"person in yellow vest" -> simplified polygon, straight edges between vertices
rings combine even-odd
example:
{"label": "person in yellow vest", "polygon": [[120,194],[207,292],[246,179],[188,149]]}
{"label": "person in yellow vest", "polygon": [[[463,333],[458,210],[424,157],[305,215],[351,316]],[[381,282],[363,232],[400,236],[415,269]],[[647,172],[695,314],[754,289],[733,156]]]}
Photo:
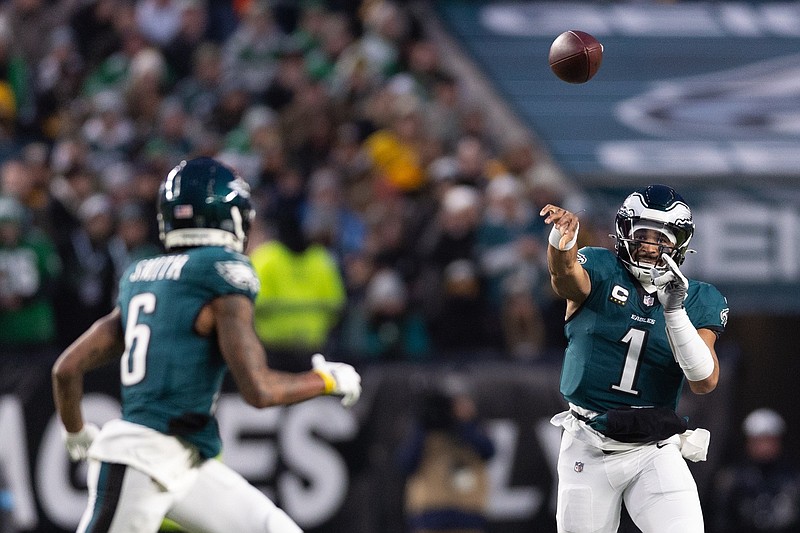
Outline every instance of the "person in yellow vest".
{"label": "person in yellow vest", "polygon": [[276,216],[277,238],[268,240],[255,247],[249,255],[260,282],[260,289],[255,302],[255,329],[269,356],[271,366],[288,371],[304,371],[311,367],[310,355],[323,350],[333,329],[337,325],[346,302],[344,283],[338,266],[331,252],[322,245],[310,242],[304,233],[299,218],[296,204],[289,202]]}

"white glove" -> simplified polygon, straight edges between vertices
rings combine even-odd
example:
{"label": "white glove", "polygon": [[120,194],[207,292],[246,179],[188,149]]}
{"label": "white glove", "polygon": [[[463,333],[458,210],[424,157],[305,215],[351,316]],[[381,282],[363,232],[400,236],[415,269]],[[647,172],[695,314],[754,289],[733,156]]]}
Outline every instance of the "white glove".
{"label": "white glove", "polygon": [[682,308],[684,300],[686,297],[688,286],[688,280],[679,270],[678,266],[670,256],[665,253],[661,255],[667,266],[667,271],[662,274],[655,268],[651,269],[651,278],[653,283],[657,289],[657,295],[660,302],[664,308],[664,312],[676,311]]}
{"label": "white glove", "polygon": [[351,365],[339,362],[328,362],[322,354],[318,353],[312,356],[312,365],[313,371],[320,375],[325,383],[325,393],[337,395],[342,395],[341,403],[346,407],[350,407],[358,401],[361,393],[361,377]]}
{"label": "white glove", "polygon": [[64,430],[63,435],[68,454],[73,461],[86,460],[88,450],[93,441],[99,433],[99,428],[95,424],[89,423],[85,423],[83,427],[77,432],[71,433]]}

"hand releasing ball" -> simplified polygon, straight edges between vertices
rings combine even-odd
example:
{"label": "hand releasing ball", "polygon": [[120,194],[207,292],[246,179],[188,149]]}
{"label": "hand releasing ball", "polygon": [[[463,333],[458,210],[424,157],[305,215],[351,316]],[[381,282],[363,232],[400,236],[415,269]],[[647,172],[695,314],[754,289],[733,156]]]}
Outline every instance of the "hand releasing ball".
{"label": "hand releasing ball", "polygon": [[585,32],[577,30],[569,30],[559,35],[552,43],[549,53],[549,62],[551,69],[561,80],[571,83],[578,84],[587,82],[596,74],[601,65],[603,53],[603,45],[593,36]]}

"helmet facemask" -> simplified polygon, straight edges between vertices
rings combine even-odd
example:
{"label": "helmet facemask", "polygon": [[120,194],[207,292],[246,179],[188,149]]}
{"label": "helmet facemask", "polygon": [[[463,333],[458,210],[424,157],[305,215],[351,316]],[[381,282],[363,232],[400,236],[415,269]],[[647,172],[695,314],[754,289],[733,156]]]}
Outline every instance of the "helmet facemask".
{"label": "helmet facemask", "polygon": [[[619,258],[633,275],[647,287],[651,284],[651,269],[655,268],[660,272],[666,272],[666,267],[661,255],[666,252],[679,266],[683,263],[686,254],[692,252],[688,247],[694,228],[691,212],[680,196],[668,186],[653,185],[629,195],[616,215],[615,227],[616,251]],[[642,260],[637,251],[644,244],[650,244],[658,248],[658,256],[648,261]],[[641,240],[642,230],[653,230],[660,234],[656,242]]]}

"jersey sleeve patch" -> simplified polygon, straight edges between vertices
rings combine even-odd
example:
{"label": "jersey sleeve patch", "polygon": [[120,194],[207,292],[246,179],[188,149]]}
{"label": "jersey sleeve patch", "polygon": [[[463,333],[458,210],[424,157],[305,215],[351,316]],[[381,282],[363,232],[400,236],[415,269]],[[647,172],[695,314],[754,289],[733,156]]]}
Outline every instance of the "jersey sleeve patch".
{"label": "jersey sleeve patch", "polygon": [[722,332],[727,326],[729,311],[729,307],[726,299],[719,291],[716,287],[704,282],[690,282],[690,298],[687,298],[686,304],[687,312],[695,327],[710,329],[715,331]]}
{"label": "jersey sleeve patch", "polygon": [[240,290],[245,290],[253,294],[257,294],[260,288],[260,284],[259,280],[251,266],[245,263],[237,261],[220,261],[215,263],[216,270],[225,281],[234,287]]}

